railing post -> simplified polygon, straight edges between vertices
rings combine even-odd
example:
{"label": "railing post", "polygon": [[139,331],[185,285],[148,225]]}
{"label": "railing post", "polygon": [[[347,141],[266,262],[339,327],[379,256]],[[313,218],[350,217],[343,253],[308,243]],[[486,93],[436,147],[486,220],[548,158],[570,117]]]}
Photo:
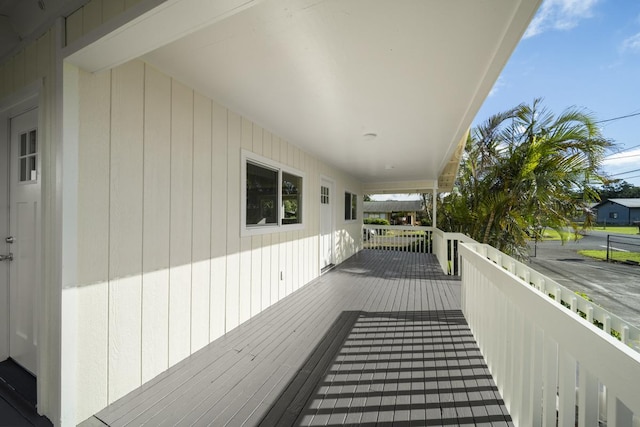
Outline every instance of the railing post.
{"label": "railing post", "polygon": [[543,393],[543,427],[552,427],[556,425],[556,401],[558,381],[558,345],[550,338],[545,338],[544,343],[543,368],[543,382],[544,386]]}
{"label": "railing post", "polygon": [[627,325],[623,325],[621,329],[621,340],[624,344],[628,345],[629,343],[629,328]]}
{"label": "railing post", "polygon": [[578,425],[583,426],[594,426],[598,425],[598,382],[590,372],[580,363],[579,370],[579,388],[578,409]]}
{"label": "railing post", "polygon": [[594,311],[593,306],[589,305],[586,309],[586,320],[591,323],[593,324],[593,313]]}
{"label": "railing post", "polygon": [[612,393],[608,389],[607,414],[607,425],[616,426],[632,426],[633,422],[633,413]]}

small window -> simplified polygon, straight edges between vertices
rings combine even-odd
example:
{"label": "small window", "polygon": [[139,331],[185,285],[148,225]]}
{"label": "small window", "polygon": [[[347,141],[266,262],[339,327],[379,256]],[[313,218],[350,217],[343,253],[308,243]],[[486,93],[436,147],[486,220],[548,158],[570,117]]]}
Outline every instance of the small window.
{"label": "small window", "polygon": [[345,192],[345,220],[357,220],[357,195],[353,194],[349,192]]}
{"label": "small window", "polygon": [[329,198],[329,188],[324,186],[321,186],[321,204],[328,204],[330,203]]}
{"label": "small window", "polygon": [[242,204],[241,235],[251,235],[276,232],[279,226],[296,227],[302,227],[303,201],[303,188],[304,178],[302,173],[273,161],[243,150],[242,155],[243,180],[242,185]]}
{"label": "small window", "polygon": [[609,214],[609,218],[612,219],[617,219],[618,217],[618,213],[616,212],[610,212]]}
{"label": "small window", "polygon": [[22,133],[20,137],[19,168],[19,182],[33,182],[37,181],[37,133],[35,129],[28,132]]}
{"label": "small window", "polygon": [[282,224],[298,224],[302,222],[302,177],[286,172],[282,172],[282,191],[283,215]]}

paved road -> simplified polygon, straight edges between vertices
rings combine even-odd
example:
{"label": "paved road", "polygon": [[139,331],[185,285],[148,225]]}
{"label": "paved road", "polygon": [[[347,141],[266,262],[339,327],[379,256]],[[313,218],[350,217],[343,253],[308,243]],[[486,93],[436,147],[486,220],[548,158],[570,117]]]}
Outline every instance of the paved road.
{"label": "paved road", "polygon": [[[555,280],[568,288],[578,292],[583,292],[590,296],[592,300],[604,308],[640,328],[640,266],[632,266],[598,261],[579,255],[576,251],[584,249],[602,249],[606,248],[606,232],[600,232],[590,231],[588,235],[576,242],[568,242],[563,245],[559,241],[538,242],[536,256],[530,258],[530,265],[535,269]],[[533,254],[533,248],[530,253]]]}

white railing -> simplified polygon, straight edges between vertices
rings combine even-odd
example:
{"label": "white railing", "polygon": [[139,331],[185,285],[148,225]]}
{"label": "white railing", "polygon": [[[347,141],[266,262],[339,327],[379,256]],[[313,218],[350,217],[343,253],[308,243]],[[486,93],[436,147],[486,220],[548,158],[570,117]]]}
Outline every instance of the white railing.
{"label": "white railing", "polygon": [[488,245],[480,244],[460,233],[448,233],[430,227],[364,226],[365,247],[390,250],[416,250],[436,254],[444,273],[462,275],[462,305],[464,313],[516,426],[581,426],[640,426],[640,329],[627,322],[524,264]]}
{"label": "white railing", "polygon": [[458,251],[458,244],[462,242],[475,243],[474,240],[460,233],[448,233],[432,227],[422,226],[392,226],[365,224],[363,228],[363,249],[376,249],[396,251],[406,251],[436,254],[442,270],[448,274],[458,275],[460,262]]}
{"label": "white railing", "polygon": [[476,241],[461,233],[444,232],[438,228],[433,231],[433,252],[437,257],[442,269],[446,274],[455,275],[459,275],[460,258],[458,250],[458,243],[476,243]]}
{"label": "white railing", "polygon": [[[489,246],[475,243],[459,245],[458,250],[462,259],[462,303],[463,311],[516,426],[556,426],[596,426],[640,426],[640,354],[636,350],[640,345],[640,334],[637,329],[521,263]],[[606,332],[593,323],[601,323]],[[620,340],[611,334],[619,335]]]}
{"label": "white railing", "polygon": [[397,251],[405,251],[425,253],[432,253],[432,238],[433,228],[422,226],[392,226],[365,224],[363,227],[363,247],[367,249],[377,249]]}

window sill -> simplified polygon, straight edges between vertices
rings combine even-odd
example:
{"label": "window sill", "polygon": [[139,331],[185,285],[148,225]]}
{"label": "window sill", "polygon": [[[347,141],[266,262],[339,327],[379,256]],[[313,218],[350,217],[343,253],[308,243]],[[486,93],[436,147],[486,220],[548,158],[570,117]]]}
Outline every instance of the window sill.
{"label": "window sill", "polygon": [[270,234],[279,234],[291,231],[296,231],[301,230],[305,228],[304,224],[290,224],[286,225],[268,225],[252,227],[241,227],[241,237],[247,237],[259,235]]}

